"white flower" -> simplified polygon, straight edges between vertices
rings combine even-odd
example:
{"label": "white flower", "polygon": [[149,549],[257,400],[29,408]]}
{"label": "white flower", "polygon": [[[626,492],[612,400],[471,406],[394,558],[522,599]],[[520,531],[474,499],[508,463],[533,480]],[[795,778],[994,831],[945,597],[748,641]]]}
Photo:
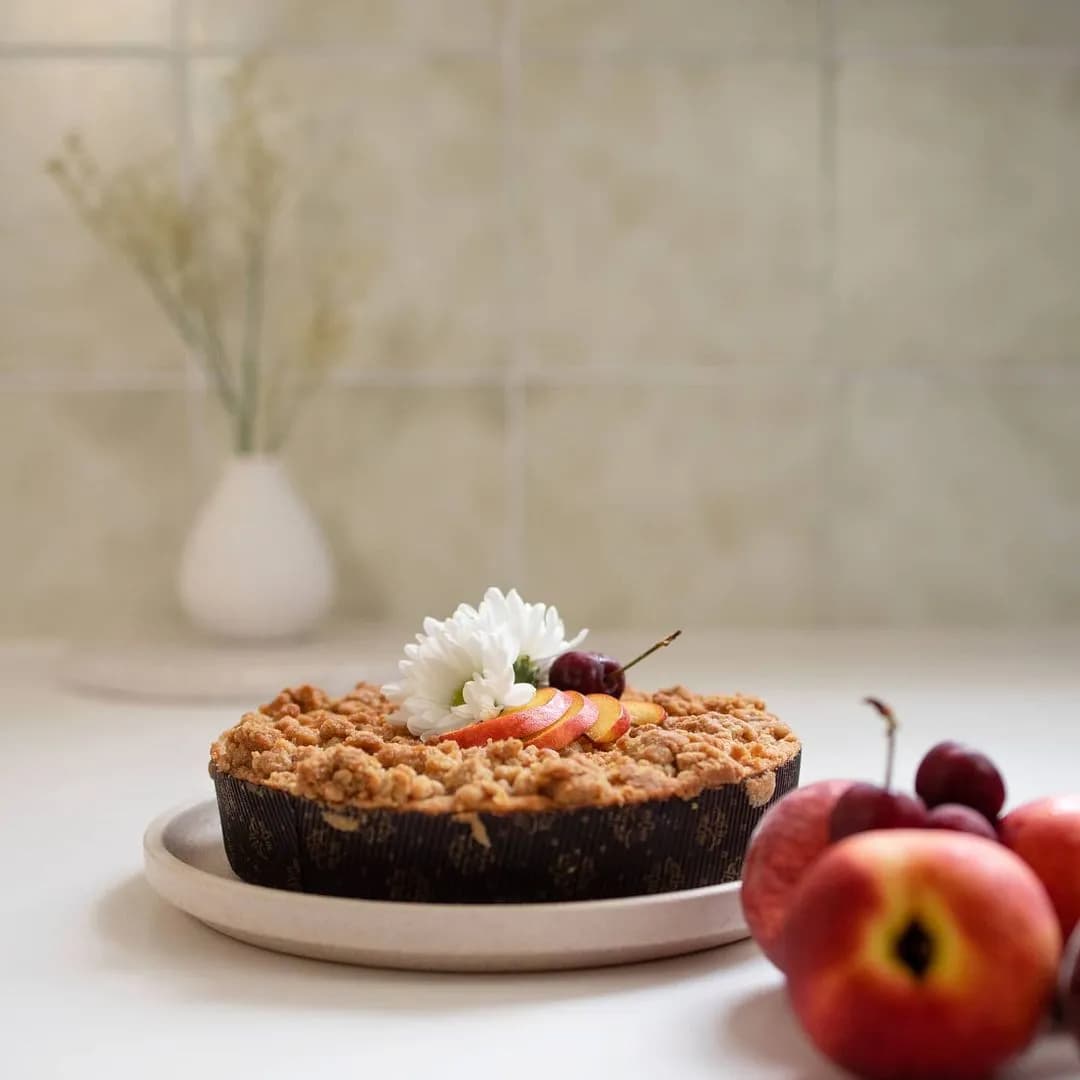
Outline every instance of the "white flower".
{"label": "white flower", "polygon": [[523,601],[515,588],[504,595],[498,588],[491,587],[485,593],[479,608],[475,610],[467,605],[461,605],[454,616],[475,619],[480,626],[492,632],[505,628],[517,645],[518,651],[516,661],[519,673],[545,681],[552,663],[557,656],[581,643],[589,632],[583,629],[572,640],[566,641],[564,624],[556,608],[542,603],[531,604]]}
{"label": "white flower", "polygon": [[582,642],[587,630],[567,642],[563,623],[554,607],[523,602],[515,589],[505,595],[493,587],[486,592],[478,609],[462,603],[450,618],[442,621],[427,617],[416,642],[405,646],[405,659],[399,662],[400,681],[382,688],[387,697],[399,706],[392,719],[425,739],[494,716],[506,708],[527,703],[556,656]]}
{"label": "white flower", "polygon": [[417,643],[405,646],[406,658],[399,663],[401,678],[398,683],[384,687],[384,693],[400,706],[396,718],[405,722],[414,735],[429,737],[493,716],[504,708],[525,704],[536,691],[532,683],[515,683],[514,668],[516,646],[505,633],[491,633],[466,620],[451,618],[432,627],[433,633],[418,636]]}

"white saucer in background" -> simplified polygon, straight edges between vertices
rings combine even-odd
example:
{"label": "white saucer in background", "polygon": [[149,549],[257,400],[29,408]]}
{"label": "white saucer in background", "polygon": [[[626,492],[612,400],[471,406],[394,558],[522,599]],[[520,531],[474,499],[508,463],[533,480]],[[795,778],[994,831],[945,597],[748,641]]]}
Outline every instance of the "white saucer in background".
{"label": "white saucer in background", "polygon": [[394,671],[392,664],[347,647],[326,645],[241,647],[222,644],[132,645],[73,649],[58,666],[59,679],[70,689],[108,697],[149,701],[250,706],[256,702],[272,699],[282,687],[306,683],[322,687],[333,693],[344,693],[362,676],[372,680],[390,679]]}

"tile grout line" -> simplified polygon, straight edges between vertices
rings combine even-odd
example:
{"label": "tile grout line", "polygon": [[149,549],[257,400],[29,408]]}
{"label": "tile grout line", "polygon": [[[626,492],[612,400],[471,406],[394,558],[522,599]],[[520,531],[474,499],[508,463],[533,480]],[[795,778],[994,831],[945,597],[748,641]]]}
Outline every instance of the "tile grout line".
{"label": "tile grout line", "polygon": [[963,66],[1034,65],[1053,64],[1069,67],[1080,63],[1080,48],[1068,46],[1022,46],[1014,45],[992,46],[940,46],[929,45],[900,47],[834,48],[829,51],[834,62],[854,61],[865,62],[928,64],[959,64]]}
{"label": "tile grout line", "polygon": [[167,60],[173,57],[175,49],[171,36],[174,28],[170,28],[170,44],[134,43],[112,43],[97,45],[69,43],[0,42],[0,60]]}
{"label": "tile grout line", "polygon": [[[178,180],[182,196],[187,197],[191,194],[194,175],[193,131],[190,58],[186,48],[189,11],[188,0],[173,0],[172,8],[171,41],[173,52],[175,102],[174,117],[176,128]],[[198,491],[200,478],[204,475],[210,455],[207,410],[207,386],[197,359],[190,346],[184,345],[185,365],[184,377],[186,417],[187,421],[189,486],[192,492]]]}
{"label": "tile grout line", "polygon": [[[737,366],[652,368],[516,369],[418,369],[410,374],[384,369],[339,369],[329,375],[326,385],[347,388],[422,389],[483,388],[501,390],[510,387],[566,390],[578,387],[608,387],[619,383],[642,388],[688,387],[707,388],[772,384],[792,371],[778,367],[762,369],[760,365],[742,364]],[[201,393],[206,384],[196,368],[193,385],[186,374],[164,371],[142,373],[123,369],[40,373],[14,369],[0,372],[0,393],[41,392],[101,392],[182,391],[194,386]],[[963,370],[943,370],[929,362],[912,365],[888,364],[864,374],[872,380],[927,379],[949,385],[993,384],[1014,386],[1073,385],[1080,379],[1080,365],[1074,357],[1055,360],[1023,361],[1012,367],[972,365]],[[801,370],[796,373],[804,378],[829,385],[841,378],[850,378],[864,373],[844,366],[829,370]]]}
{"label": "tile grout line", "polygon": [[[865,61],[986,65],[1055,63],[1067,66],[1080,65],[1080,46],[1033,45],[969,46],[832,47],[827,50],[733,50],[711,46],[626,47],[536,46],[523,50],[519,40],[515,55],[518,63],[523,56],[554,60],[639,63],[646,62],[711,62],[723,64],[740,64],[776,62]],[[190,43],[185,40],[180,47],[189,58],[243,58],[256,49],[274,55],[334,60],[375,59],[398,61],[422,57],[460,57],[501,60],[499,53],[486,44],[364,45],[357,42],[313,44],[260,42]],[[169,44],[108,42],[93,44],[70,42],[0,41],[0,59],[86,60],[169,59],[179,47],[171,33]],[[177,0],[178,6],[186,12],[185,0]]]}
{"label": "tile grout line", "polygon": [[825,426],[822,449],[821,505],[814,535],[816,572],[814,590],[815,622],[830,625],[836,613],[832,523],[839,500],[841,483],[839,473],[842,457],[842,433],[846,424],[849,374],[835,359],[835,296],[839,194],[838,183],[838,83],[841,63],[836,50],[836,0],[821,0],[821,32],[824,37],[820,76],[819,211],[821,215],[820,232],[822,246],[819,287],[819,332],[815,360],[820,371],[828,373],[827,397],[823,409]]}
{"label": "tile grout line", "polygon": [[[184,32],[179,46],[175,35],[179,20],[173,19],[168,43],[142,42],[113,42],[91,43],[69,42],[0,42],[0,59],[81,59],[90,60],[167,59],[180,47],[190,59],[245,59],[255,52],[290,58],[344,60],[381,58],[389,61],[429,57],[459,57],[494,60],[498,56],[490,45],[449,44],[437,45],[365,45],[358,42],[315,44],[258,41],[206,44],[190,42]],[[188,9],[185,3],[182,12],[187,13]]]}
{"label": "tile grout line", "polygon": [[504,545],[503,564],[508,586],[522,583],[525,572],[525,517],[526,511],[524,477],[527,461],[527,441],[525,427],[527,419],[526,385],[522,376],[526,366],[525,345],[522,330],[522,285],[520,219],[520,166],[519,153],[521,75],[520,0],[507,0],[499,40],[499,63],[501,100],[501,131],[504,255],[506,271],[505,296],[507,368],[502,373],[504,411],[503,418]]}
{"label": "tile grout line", "polygon": [[12,370],[0,373],[0,394],[41,393],[135,393],[152,391],[173,392],[187,390],[186,376],[165,370],[144,372],[119,370],[111,372],[99,371],[82,372],[70,371],[42,375],[38,373]]}

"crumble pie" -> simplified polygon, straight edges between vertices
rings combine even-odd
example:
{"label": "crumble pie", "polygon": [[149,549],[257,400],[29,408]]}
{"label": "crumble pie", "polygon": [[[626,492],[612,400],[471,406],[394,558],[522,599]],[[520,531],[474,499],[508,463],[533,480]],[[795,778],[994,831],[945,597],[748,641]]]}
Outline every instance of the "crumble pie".
{"label": "crumble pie", "polygon": [[789,727],[767,711],[763,700],[742,695],[702,696],[679,686],[651,694],[627,691],[623,699],[656,702],[668,713],[663,722],[633,727],[611,747],[597,748],[583,737],[561,751],[527,746],[517,737],[466,749],[451,741],[422,741],[388,721],[394,707],[375,685],[363,683],[337,700],[311,685],[286,690],[221,735],[211,748],[211,767],[221,774],[331,806],[445,813],[543,811],[588,807],[616,807],[674,798],[691,799],[707,789],[743,782],[750,805],[762,806],[774,796],[776,769],[799,755],[800,743]]}

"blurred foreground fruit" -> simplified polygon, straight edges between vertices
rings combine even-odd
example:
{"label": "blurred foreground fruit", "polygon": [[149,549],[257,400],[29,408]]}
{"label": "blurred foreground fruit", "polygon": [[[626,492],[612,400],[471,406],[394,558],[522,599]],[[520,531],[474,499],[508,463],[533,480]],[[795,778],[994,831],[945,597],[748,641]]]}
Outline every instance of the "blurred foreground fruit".
{"label": "blurred foreground fruit", "polygon": [[830,835],[834,841],[868,830],[924,827],[927,822],[927,811],[919,798],[900,792],[895,792],[867,783],[860,782],[852,785],[838,801],[831,816]]}
{"label": "blurred foreground fruit", "polygon": [[1080,795],[1044,798],[1022,805],[1004,817],[999,826],[999,834],[1003,843],[1018,854],[1034,871],[1045,887],[1057,912],[1063,936],[1067,939],[1080,922]]}
{"label": "blurred foreground fruit", "polygon": [[915,782],[915,790],[929,808],[944,804],[961,804],[977,810],[991,822],[995,821],[1005,802],[1006,793],[1004,781],[999,771],[986,755],[956,742],[947,741],[934,746],[924,757],[917,771]]}
{"label": "blurred foreground fruit", "polygon": [[805,874],[793,895],[781,945],[793,1009],[815,1045],[832,1060],[866,1080],[979,1080],[1026,1046],[1038,1029],[1053,993],[1061,946],[1060,930],[1044,889],[1028,867],[1000,844],[960,833],[926,830],[893,830],[862,833],[830,847]]}
{"label": "blurred foreground fruit", "polygon": [[745,916],[753,937],[771,961],[783,971],[780,941],[792,894],[803,874],[829,844],[829,819],[836,802],[852,784],[846,780],[829,780],[801,787],[785,796],[768,811],[752,837],[743,868],[741,898]]}
{"label": "blurred foreground fruit", "polygon": [[926,814],[925,827],[971,833],[996,842],[998,838],[996,830],[983,814],[969,806],[953,803],[944,803],[935,807]]}

